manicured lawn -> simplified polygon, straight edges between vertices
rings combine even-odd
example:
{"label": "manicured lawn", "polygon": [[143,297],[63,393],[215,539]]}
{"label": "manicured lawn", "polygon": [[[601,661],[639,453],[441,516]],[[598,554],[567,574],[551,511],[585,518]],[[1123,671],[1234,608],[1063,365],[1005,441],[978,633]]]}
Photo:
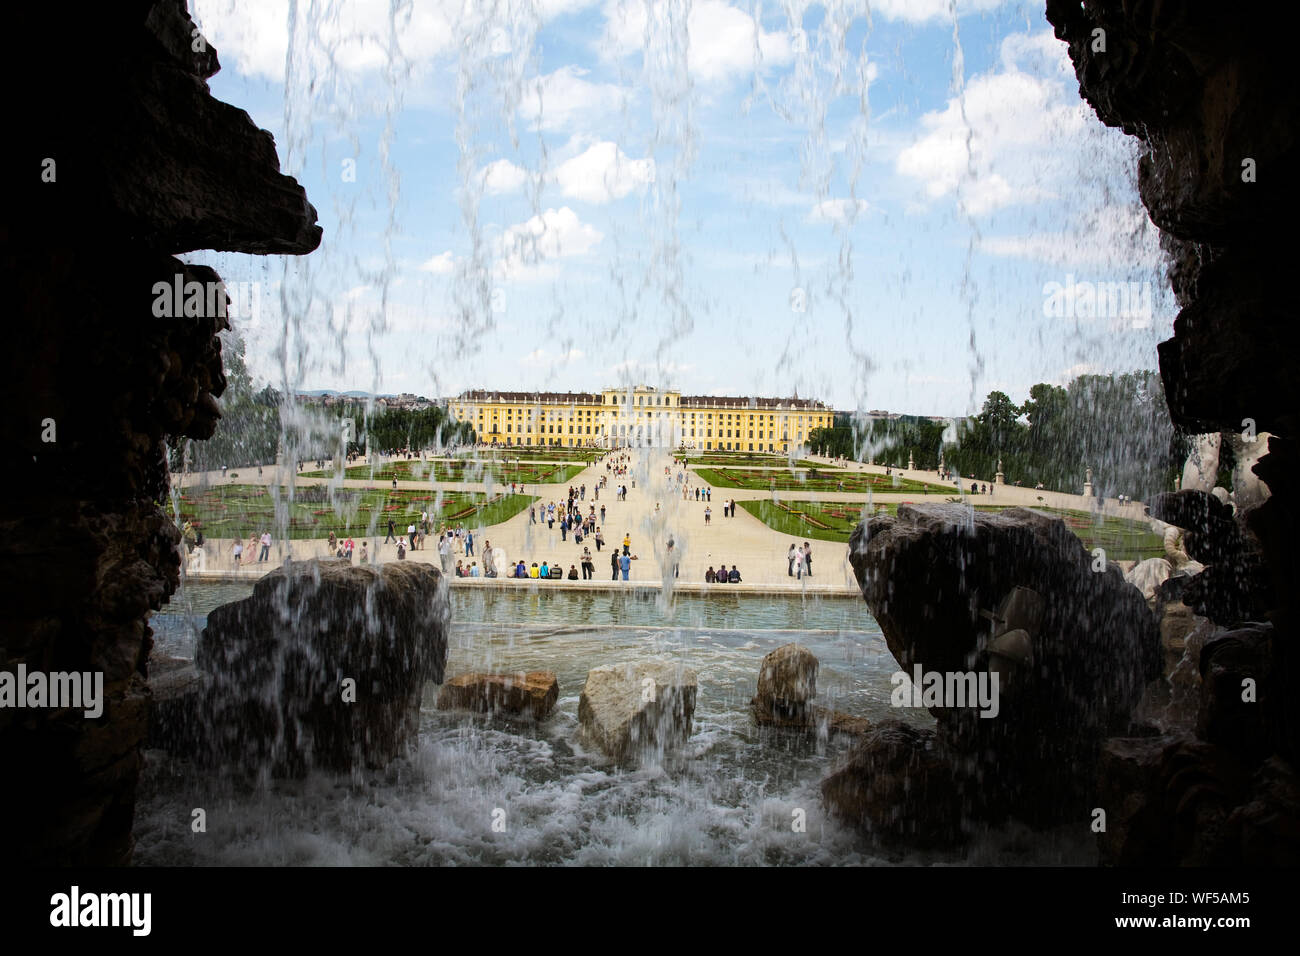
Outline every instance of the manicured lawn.
{"label": "manicured lawn", "polygon": [[[331,530],[340,535],[385,534],[390,517],[401,534],[425,509],[433,513],[433,526],[445,523],[479,527],[501,523],[523,510],[535,499],[526,495],[495,495],[489,499],[481,493],[445,492],[440,495],[425,491],[370,489],[335,489],[332,499],[326,486],[298,487],[292,505],[287,500],[287,489],[282,489],[281,506],[289,510],[288,538],[325,538]],[[268,530],[277,536],[276,506],[271,487],[237,484],[200,489],[188,489],[180,495],[180,525],[189,519],[209,538],[247,537]],[[164,509],[171,513],[170,502],[164,502]]]}
{"label": "manicured lawn", "polygon": [[477,449],[457,455],[457,458],[485,461],[497,461],[518,460],[522,462],[576,462],[591,463],[600,458],[606,452],[600,449],[582,448],[527,446],[489,449]]}
{"label": "manicured lawn", "polygon": [[[490,474],[495,484],[524,483],[566,483],[583,470],[583,464],[517,464],[486,460],[442,460],[430,461],[395,461],[384,464],[373,470],[368,464],[350,466],[345,471],[345,478],[388,482],[394,479],[401,481],[480,482],[486,480]],[[332,471],[303,472],[303,477],[333,477]]]}
{"label": "manicured lawn", "polygon": [[[792,465],[786,455],[767,453],[763,454],[753,453],[718,452],[686,452],[684,456],[690,465],[752,468],[757,467],[779,468],[786,467],[821,467],[815,462],[804,459],[798,459]],[[678,458],[684,457],[681,451],[675,453]]]}
{"label": "manicured lawn", "polygon": [[787,469],[750,469],[700,468],[696,470],[700,480],[717,487],[736,488],[754,490],[789,490],[865,492],[869,490],[880,493],[954,494],[952,487],[889,476],[822,468],[794,471]]}
{"label": "manicured lawn", "polygon": [[[761,500],[737,502],[744,508],[768,526],[796,540],[813,539],[847,542],[854,528],[860,523],[862,505],[850,503],[799,501],[776,502]],[[1039,509],[1061,517],[1089,551],[1099,546],[1105,550],[1108,560],[1139,560],[1164,555],[1162,538],[1152,532],[1146,524],[1109,516],[1098,522],[1085,511]],[[895,514],[898,504],[876,505],[877,510]],[[979,511],[998,511],[1010,506],[975,506]]]}

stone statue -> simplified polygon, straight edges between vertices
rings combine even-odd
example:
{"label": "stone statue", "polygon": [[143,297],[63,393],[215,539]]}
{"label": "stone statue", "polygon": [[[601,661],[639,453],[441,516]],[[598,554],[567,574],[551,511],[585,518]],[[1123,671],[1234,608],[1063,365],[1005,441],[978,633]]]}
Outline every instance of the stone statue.
{"label": "stone statue", "polygon": [[1272,492],[1251,470],[1258,459],[1267,453],[1269,433],[1263,432],[1256,434],[1252,440],[1247,440],[1241,433],[1228,433],[1225,438],[1234,455],[1231,501],[1240,512],[1256,507],[1266,501]]}
{"label": "stone statue", "polygon": [[1181,488],[1185,490],[1198,490],[1208,492],[1213,490],[1219,466],[1221,435],[1216,432],[1195,436],[1193,447],[1184,466]]}

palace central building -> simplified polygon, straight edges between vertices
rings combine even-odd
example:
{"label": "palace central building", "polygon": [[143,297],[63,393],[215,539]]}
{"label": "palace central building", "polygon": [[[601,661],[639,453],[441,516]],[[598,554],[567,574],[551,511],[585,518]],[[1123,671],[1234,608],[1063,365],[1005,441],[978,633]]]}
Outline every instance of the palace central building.
{"label": "palace central building", "polygon": [[446,403],[454,419],[472,425],[480,442],[502,446],[627,447],[659,447],[782,453],[806,444],[812,429],[832,426],[834,410],[823,402],[797,398],[740,398],[709,396],[683,396],[679,391],[642,386],[603,389],[600,393],[466,391]]}

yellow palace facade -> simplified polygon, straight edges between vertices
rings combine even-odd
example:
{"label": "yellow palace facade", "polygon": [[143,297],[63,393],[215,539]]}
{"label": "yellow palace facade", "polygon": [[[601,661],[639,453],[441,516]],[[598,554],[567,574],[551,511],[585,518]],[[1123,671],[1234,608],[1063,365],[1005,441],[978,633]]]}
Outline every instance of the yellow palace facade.
{"label": "yellow palace facade", "polygon": [[447,401],[452,417],[473,426],[480,442],[502,446],[625,447],[645,446],[782,453],[806,444],[813,429],[832,426],[834,410],[823,402],[797,398],[750,398],[682,395],[679,391],[642,386],[603,389],[600,393],[467,391]]}

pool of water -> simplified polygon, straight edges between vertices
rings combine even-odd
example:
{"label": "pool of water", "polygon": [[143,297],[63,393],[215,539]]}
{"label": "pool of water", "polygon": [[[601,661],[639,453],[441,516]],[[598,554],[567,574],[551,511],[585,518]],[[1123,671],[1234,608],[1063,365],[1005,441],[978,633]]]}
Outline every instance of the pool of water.
{"label": "pool of water", "polygon": [[[561,694],[555,713],[541,724],[436,710],[436,686],[427,686],[416,751],[381,771],[339,775],[316,773],[304,780],[241,784],[150,751],[137,808],[135,860],[141,864],[285,865],[602,864],[855,864],[950,861],[942,855],[884,856],[823,811],[818,784],[850,742],[758,728],[748,710],[763,655],[794,640],[818,655],[818,702],[857,716],[931,722],[926,712],[890,708],[891,675],[897,668],[874,621],[858,601],[788,597],[679,595],[666,606],[653,596],[618,592],[453,590],[447,673],[546,669],[556,672]],[[689,744],[657,766],[621,767],[583,746],[578,736],[577,702],[590,667],[650,658],[679,662],[698,671],[698,701]],[[248,584],[196,586],[152,620],[161,648],[187,657],[208,610],[249,593]],[[1028,841],[1011,829],[981,837],[962,859],[986,862],[1090,862],[1091,842],[1072,835]],[[193,807],[207,808],[207,833],[194,835],[189,826]]]}

